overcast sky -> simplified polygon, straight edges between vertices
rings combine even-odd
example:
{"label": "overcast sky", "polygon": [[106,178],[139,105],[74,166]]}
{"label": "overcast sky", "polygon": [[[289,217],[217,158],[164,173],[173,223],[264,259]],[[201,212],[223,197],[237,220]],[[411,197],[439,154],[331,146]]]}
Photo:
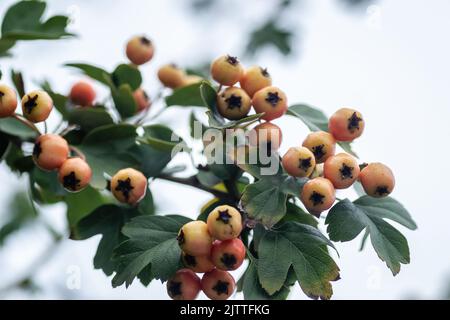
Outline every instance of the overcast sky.
{"label": "overcast sky", "polygon": [[[361,111],[366,118],[366,132],[355,144],[355,148],[363,161],[381,161],[393,168],[397,183],[393,196],[405,205],[419,226],[417,231],[412,232],[399,227],[408,239],[411,253],[411,265],[402,266],[400,274],[394,278],[369,245],[363,253],[358,252],[359,240],[336,245],[341,257],[337,259],[342,279],[334,284],[334,299],[394,299],[407,297],[438,298],[450,281],[450,252],[448,248],[450,215],[448,207],[450,171],[445,166],[450,153],[448,149],[450,106],[450,44],[448,40],[450,2],[445,0],[422,1],[414,0],[381,1],[375,6],[353,12],[344,9],[331,0],[306,1],[288,17],[301,30],[301,41],[296,42],[294,57],[285,58],[272,50],[267,50],[256,59],[243,61],[245,65],[260,64],[269,67],[275,83],[287,93],[290,103],[305,102],[319,107],[329,114],[343,106],[351,106]],[[263,1],[232,1],[232,10],[223,10],[225,18],[199,15],[188,10],[187,1],[166,0],[162,1],[99,1],[49,0],[50,13],[71,13],[76,20],[72,28],[80,37],[69,41],[22,43],[14,49],[14,58],[0,61],[3,72],[12,67],[24,71],[29,90],[34,87],[34,81],[48,78],[57,91],[66,92],[79,75],[60,66],[67,61],[87,61],[110,69],[125,60],[123,47],[126,39],[135,34],[146,33],[155,41],[156,59],[142,68],[145,89],[154,94],[158,89],[155,72],[161,64],[173,61],[183,65],[191,65],[222,54],[240,52],[244,42],[242,37],[250,24],[258,23],[272,9],[262,6]],[[99,237],[82,242],[67,241],[60,248],[55,258],[42,268],[36,279],[46,289],[32,297],[45,298],[128,298],[138,299],[167,298],[165,291],[156,280],[146,289],[137,282],[128,289],[111,289],[110,280],[100,271],[93,269],[92,260]],[[11,238],[0,252],[0,282],[5,283],[17,277],[47,244],[49,239],[41,229],[26,231]],[[202,204],[209,199],[209,195],[165,182],[155,182],[152,187],[160,213],[178,213],[195,217]],[[281,152],[302,142],[308,130],[297,120],[289,118],[274,121],[283,128],[284,140]],[[182,136],[187,136],[187,112],[174,108],[160,118]],[[0,194],[1,204],[22,184],[0,164],[0,180],[12,186]],[[46,217],[60,229],[64,229],[64,209],[59,205],[47,210]],[[71,291],[66,284],[68,277],[79,272],[82,288]],[[1,16],[13,1],[1,0],[0,7]],[[297,286],[290,298],[305,299],[304,295]],[[11,292],[9,298],[31,297],[21,292]],[[176,162],[189,161],[181,156]],[[343,192],[340,197],[355,195]],[[106,93],[98,86],[100,94]]]}

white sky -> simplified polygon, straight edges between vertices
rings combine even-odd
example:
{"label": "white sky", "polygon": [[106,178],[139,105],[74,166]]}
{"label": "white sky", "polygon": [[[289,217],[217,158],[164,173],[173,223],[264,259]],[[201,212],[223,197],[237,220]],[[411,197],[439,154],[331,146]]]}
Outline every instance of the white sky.
{"label": "white sky", "polygon": [[[245,65],[260,64],[269,67],[276,84],[285,90],[291,103],[306,102],[319,107],[329,114],[343,106],[353,106],[365,114],[366,131],[354,146],[363,161],[383,161],[394,170],[397,182],[394,196],[410,210],[420,229],[414,232],[400,228],[409,240],[412,261],[394,278],[369,245],[363,253],[358,252],[359,241],[336,245],[340,253],[337,262],[341,269],[342,279],[334,284],[334,299],[395,299],[407,297],[438,298],[450,280],[449,228],[450,216],[445,201],[449,195],[450,171],[440,166],[450,154],[446,147],[450,132],[448,121],[450,114],[450,45],[446,38],[450,25],[448,17],[450,2],[445,0],[421,1],[383,1],[366,11],[350,13],[331,0],[307,1],[288,18],[302,31],[295,55],[286,59],[269,49],[252,61],[244,60]],[[132,34],[147,33],[156,43],[156,58],[142,69],[146,89],[154,94],[158,88],[155,72],[160,64],[173,61],[183,65],[191,65],[224,53],[240,53],[247,25],[259,22],[271,9],[262,6],[263,1],[231,1],[224,10],[225,19],[201,15],[195,23],[185,1],[145,1],[141,0],[113,1],[101,0],[95,1],[53,0],[48,2],[51,14],[73,12],[76,19],[74,28],[81,38],[69,41],[22,43],[14,50],[15,58],[0,61],[3,72],[12,67],[25,72],[28,89],[33,87],[33,81],[49,78],[58,91],[66,92],[78,77],[73,71],[60,67],[66,61],[86,61],[111,69],[119,62],[124,61],[123,44]],[[165,289],[156,280],[147,289],[136,282],[128,289],[111,289],[109,280],[101,271],[93,270],[92,260],[99,237],[82,242],[67,241],[59,250],[55,258],[42,268],[38,275],[38,281],[46,290],[33,296],[41,298],[82,298],[167,299]],[[6,283],[17,277],[46,245],[48,238],[42,230],[35,229],[15,235],[0,252],[0,283]],[[163,182],[156,182],[152,186],[160,212],[186,214],[194,217],[209,195]],[[282,151],[301,142],[307,133],[306,128],[294,118],[275,121],[284,129]],[[175,108],[160,118],[182,135],[187,136],[187,113]],[[0,194],[3,203],[20,184],[1,164],[0,181],[9,183],[8,190]],[[57,205],[47,212],[47,218],[62,230],[64,226],[64,209]],[[73,267],[80,269],[81,290],[69,290],[65,284]],[[2,0],[0,6],[1,15],[13,1]],[[290,298],[305,299],[297,286]],[[31,297],[19,292],[11,292],[9,298]]]}

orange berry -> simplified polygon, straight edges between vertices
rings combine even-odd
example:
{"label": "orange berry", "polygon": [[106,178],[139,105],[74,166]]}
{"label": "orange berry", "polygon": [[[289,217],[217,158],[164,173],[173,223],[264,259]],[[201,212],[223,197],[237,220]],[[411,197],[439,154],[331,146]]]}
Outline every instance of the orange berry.
{"label": "orange berry", "polygon": [[137,203],[143,199],[146,193],[147,187],[147,179],[141,172],[131,168],[119,170],[112,178],[111,181],[111,191],[117,200],[121,202],[126,203],[133,205]]}
{"label": "orange berry", "polygon": [[322,163],[326,161],[329,157],[334,155],[336,147],[336,142],[334,138],[330,133],[323,131],[311,132],[304,141],[302,145],[310,150],[314,155],[317,163]]}
{"label": "orange berry", "polygon": [[147,37],[143,36],[136,36],[128,41],[126,48],[126,54],[128,58],[133,64],[137,65],[141,65],[151,60],[154,54],[154,47],[151,41]]}
{"label": "orange berry", "polygon": [[269,121],[280,117],[286,113],[288,107],[286,94],[278,88],[273,86],[271,86],[262,89],[256,92],[253,97],[252,102],[254,108],[257,113],[265,113],[262,119]]}
{"label": "orange berry", "polygon": [[207,272],[212,271],[215,267],[211,260],[209,255],[199,256],[193,256],[188,254],[184,252],[182,252],[182,261],[184,265],[184,266],[197,273],[203,273]]}
{"label": "orange berry", "polygon": [[252,97],[258,91],[262,89],[272,85],[272,79],[267,69],[262,68],[258,66],[254,66],[247,69],[244,73],[240,80],[240,84],[242,88],[246,91],[249,96]]}
{"label": "orange berry", "polygon": [[80,81],[73,85],[71,89],[69,96],[72,102],[78,105],[83,106],[92,106],[96,97],[96,93],[92,86],[88,83],[81,81]]}
{"label": "orange berry", "polygon": [[249,134],[249,140],[251,145],[258,146],[266,145],[268,150],[278,150],[281,145],[282,141],[282,132],[280,128],[276,125],[270,122],[265,122],[260,124],[253,128]]}
{"label": "orange berry", "polygon": [[314,156],[311,151],[304,147],[291,147],[283,157],[282,162],[283,167],[289,175],[296,177],[309,177],[313,171],[316,165]]}
{"label": "orange berry", "polygon": [[238,269],[242,264],[245,258],[246,253],[246,249],[243,243],[240,239],[237,238],[233,239],[221,241],[218,240],[214,242],[211,251],[211,259],[214,264],[218,269],[222,270],[226,270],[230,271]]}
{"label": "orange berry", "polygon": [[245,117],[249,113],[251,106],[251,99],[243,89],[236,87],[230,87],[218,94],[217,101],[217,108],[219,113],[224,117],[230,120],[238,120]]}
{"label": "orange berry", "polygon": [[361,113],[355,110],[348,108],[342,108],[333,114],[329,120],[329,131],[334,137],[337,141],[351,141],[361,136],[364,130],[365,124]]}
{"label": "orange berry", "polygon": [[33,159],[37,166],[42,169],[49,171],[57,169],[61,167],[68,157],[69,151],[69,146],[66,140],[58,135],[52,134],[46,134],[38,137],[36,140],[33,151]]}
{"label": "orange berry", "polygon": [[59,169],[58,178],[60,182],[66,190],[72,192],[76,192],[80,191],[86,187],[90,183],[92,176],[92,171],[90,167],[86,162],[86,161],[78,157],[74,157],[66,160]]}
{"label": "orange berry", "polygon": [[29,93],[25,95],[22,99],[22,109],[24,117],[30,121],[36,123],[40,122],[45,121],[48,117],[53,108],[53,102],[51,98],[46,91],[37,90]]}
{"label": "orange berry", "polygon": [[395,186],[395,178],[390,168],[385,165],[381,163],[371,163],[362,169],[359,176],[360,181],[365,191],[369,196],[379,198],[388,196],[393,190]]}
{"label": "orange berry", "polygon": [[200,256],[209,255],[211,250],[212,242],[212,238],[208,231],[208,227],[206,223],[202,221],[192,221],[185,224],[180,230],[177,237],[178,243],[181,249],[186,253],[193,256]]}
{"label": "orange berry", "polygon": [[201,289],[201,281],[199,277],[192,271],[188,269],[182,269],[177,271],[175,275],[167,281],[167,290],[168,294],[172,299],[177,300],[195,300],[197,297]]}
{"label": "orange berry", "polygon": [[335,189],[332,183],[328,179],[320,177],[317,177],[307,182],[302,189],[300,198],[302,202],[305,206],[308,211],[313,214],[319,216],[321,212],[322,212],[331,208],[335,201]]}
{"label": "orange berry", "polygon": [[226,271],[216,269],[210,272],[205,273],[201,281],[201,285],[203,291],[207,297],[213,300],[227,300],[233,293],[235,289],[235,281],[231,274]]}
{"label": "orange berry", "polygon": [[340,153],[327,159],[324,165],[324,177],[331,181],[336,189],[344,189],[350,187],[355,182],[359,175],[360,171],[359,165],[355,158],[350,155],[344,153]]}
{"label": "orange berry", "polygon": [[141,88],[138,89],[133,92],[133,96],[137,106],[137,112],[140,112],[147,109],[151,106],[151,102],[150,98],[145,91]]}
{"label": "orange berry", "polygon": [[169,64],[162,66],[158,71],[158,77],[161,83],[166,87],[173,89],[179,88],[185,84],[185,79],[186,75],[184,71],[176,66],[175,64]]}
{"label": "orange berry", "polygon": [[239,236],[243,228],[242,223],[242,219],[241,215],[239,211],[233,207],[226,205],[216,207],[208,216],[207,223],[209,234],[216,239],[221,240],[226,240],[235,238]]}
{"label": "orange berry", "polygon": [[237,58],[229,55],[224,55],[214,60],[211,66],[211,72],[212,78],[220,84],[226,86],[232,86],[238,82],[241,78],[244,71],[241,64]]}
{"label": "orange berry", "polygon": [[3,118],[12,116],[15,112],[17,105],[17,96],[15,91],[11,88],[10,87],[3,84],[0,84],[0,118]]}

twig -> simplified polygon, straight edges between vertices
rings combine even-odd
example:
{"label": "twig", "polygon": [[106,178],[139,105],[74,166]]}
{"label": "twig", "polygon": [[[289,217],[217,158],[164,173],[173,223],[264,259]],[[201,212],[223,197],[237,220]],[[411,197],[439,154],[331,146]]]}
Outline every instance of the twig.
{"label": "twig", "polygon": [[41,135],[41,133],[37,127],[32,123],[26,119],[22,116],[18,114],[13,114],[12,117],[13,118],[17,120],[25,125],[40,135]]}

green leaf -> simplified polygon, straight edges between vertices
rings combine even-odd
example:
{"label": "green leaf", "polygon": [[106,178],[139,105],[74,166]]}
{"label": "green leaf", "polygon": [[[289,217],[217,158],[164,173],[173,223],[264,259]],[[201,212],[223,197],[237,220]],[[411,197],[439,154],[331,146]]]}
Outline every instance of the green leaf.
{"label": "green leaf", "polygon": [[334,261],[326,250],[326,246],[333,247],[332,243],[315,228],[308,225],[305,225],[294,222],[287,222],[280,227],[271,231],[265,233],[260,241],[257,249],[259,258],[258,263],[258,274],[262,287],[266,290],[268,294],[272,294],[281,289],[285,282],[288,275],[288,271],[292,267],[302,290],[309,297],[314,298],[329,299],[332,295],[332,287],[330,282],[339,279],[339,269]]}
{"label": "green leaf", "polygon": [[0,57],[7,57],[11,56],[9,52],[8,52],[16,43],[16,41],[11,39],[0,39]]}
{"label": "green leaf", "polygon": [[6,118],[0,119],[0,131],[7,133],[13,136],[16,136],[22,139],[30,139],[34,138],[38,135],[35,131],[16,119],[9,117],[11,118]]}
{"label": "green leaf", "polygon": [[112,72],[112,80],[116,87],[119,87],[124,84],[128,84],[134,92],[136,90],[141,86],[142,82],[142,78],[141,74],[139,70],[136,66],[128,64],[121,64]]}
{"label": "green leaf", "polygon": [[0,161],[4,159],[3,158],[4,155],[7,151],[10,143],[8,135],[7,135],[2,132],[0,132]]}
{"label": "green leaf", "polygon": [[137,111],[137,105],[135,100],[134,100],[132,88],[127,84],[122,84],[117,91],[113,90],[112,94],[115,106],[122,118],[127,118],[131,117],[135,115]]}
{"label": "green leaf", "polygon": [[21,191],[14,194],[11,198],[7,206],[3,206],[1,214],[3,223],[0,227],[0,247],[3,245],[8,236],[19,230],[23,227],[27,225],[36,218],[36,213],[30,201],[30,198],[27,193]]}
{"label": "green leaf", "polygon": [[113,124],[114,122],[111,116],[105,109],[101,108],[85,107],[87,108],[79,108],[69,111],[67,117],[67,121],[71,124],[79,125],[83,131],[88,132],[99,127]]}
{"label": "green leaf", "polygon": [[65,197],[65,201],[67,205],[67,216],[70,227],[75,226],[79,221],[99,207],[106,203],[106,201],[99,191],[89,186],[81,191],[77,193],[67,193]]}
{"label": "green leaf", "polygon": [[[165,98],[166,103],[167,107],[173,106],[206,107],[200,91],[200,89],[205,82],[201,82],[195,84],[177,89],[169,96]],[[214,89],[212,89],[214,92],[215,95]]]}
{"label": "green leaf", "polygon": [[118,125],[106,125],[93,130],[85,137],[82,144],[77,147],[85,154],[88,164],[92,167],[93,175],[91,185],[101,189],[105,188],[106,184],[103,174],[106,173],[113,176],[118,170],[129,167],[136,167],[139,163],[133,156],[129,154],[132,149],[136,144],[136,127],[126,124]]}
{"label": "green leaf", "polygon": [[70,67],[72,67],[78,69],[84,74],[89,77],[97,81],[110,87],[112,82],[111,74],[105,70],[99,67],[88,64],[82,63],[68,63],[64,65]]}
{"label": "green leaf", "polygon": [[122,231],[129,239],[122,243],[114,252],[116,261],[117,259],[122,267],[116,274],[112,280],[113,288],[125,284],[127,288],[133,281],[145,268],[149,268],[146,274],[150,273],[152,279],[159,279],[164,282],[171,277],[178,269],[180,265],[180,260],[181,250],[178,245],[176,238],[179,230],[184,224],[190,221],[189,219],[181,216],[167,216],[141,216],[135,218],[124,226]]}
{"label": "green leaf", "polygon": [[25,89],[23,77],[21,72],[17,71],[16,71],[12,69],[11,72],[11,79],[20,97],[23,97],[25,94]]}
{"label": "green leaf", "polygon": [[271,227],[280,221],[285,216],[287,208],[286,203],[288,195],[293,195],[298,197],[303,186],[306,183],[307,179],[300,179],[288,176],[283,174],[283,175],[264,177],[252,184],[249,184],[245,189],[241,199],[241,202],[249,218],[256,220],[260,222],[267,227]]}
{"label": "green leaf", "polygon": [[263,25],[251,33],[249,42],[248,43],[246,49],[247,54],[254,55],[258,51],[267,46],[272,46],[278,49],[282,54],[287,55],[291,53],[292,47],[292,32],[279,26],[276,19],[271,19]]}
{"label": "green leaf", "polygon": [[279,222],[282,223],[290,221],[294,221],[303,224],[309,225],[313,227],[318,228],[318,220],[312,215],[304,211],[303,209],[292,203],[288,202],[287,205],[287,209],[286,214],[282,220]]}
{"label": "green leaf", "polygon": [[46,3],[38,1],[20,1],[9,8],[4,17],[1,28],[2,32],[2,38],[17,40],[57,39],[68,36],[73,36],[73,34],[69,33],[65,30],[68,24],[68,17],[64,16],[56,16],[50,17],[47,21],[43,22],[41,20],[46,7]]}
{"label": "green leaf", "polygon": [[169,127],[163,125],[155,124],[156,125],[151,125],[143,127],[144,131],[144,135],[143,138],[147,144],[159,150],[164,151],[171,152],[174,147],[180,143],[184,143],[183,142],[180,137],[173,132]]}
{"label": "green leaf", "polygon": [[[287,114],[298,118],[303,121],[308,128],[312,131],[324,131],[328,132],[328,118],[325,113],[318,109],[314,107],[302,104],[294,105],[288,108]],[[352,149],[350,142],[337,142],[338,145],[346,152],[356,157],[358,157],[356,153]]]}
{"label": "green leaf", "polygon": [[352,203],[346,199],[336,204],[330,211],[326,219],[327,229],[331,240],[344,242],[352,240],[365,229],[369,234],[372,244],[380,259],[385,262],[395,276],[400,270],[401,264],[408,264],[410,260],[409,249],[406,238],[396,229],[383,219],[389,219],[398,223],[412,230],[416,229],[416,225],[409,214],[403,206],[395,200],[391,198],[374,199],[367,196],[363,196]]}
{"label": "green leaf", "polygon": [[143,215],[150,215],[155,214],[155,206],[152,194],[149,188],[148,190],[147,188],[145,197],[140,201],[137,207],[139,212]]}
{"label": "green leaf", "polygon": [[135,209],[122,207],[110,204],[99,207],[76,224],[72,231],[71,238],[75,240],[84,240],[96,235],[102,234],[94,259],[94,267],[97,269],[102,269],[106,275],[111,275],[117,268],[117,264],[112,259],[114,248],[127,239],[121,233],[122,227],[132,218],[138,215],[138,213]]}

